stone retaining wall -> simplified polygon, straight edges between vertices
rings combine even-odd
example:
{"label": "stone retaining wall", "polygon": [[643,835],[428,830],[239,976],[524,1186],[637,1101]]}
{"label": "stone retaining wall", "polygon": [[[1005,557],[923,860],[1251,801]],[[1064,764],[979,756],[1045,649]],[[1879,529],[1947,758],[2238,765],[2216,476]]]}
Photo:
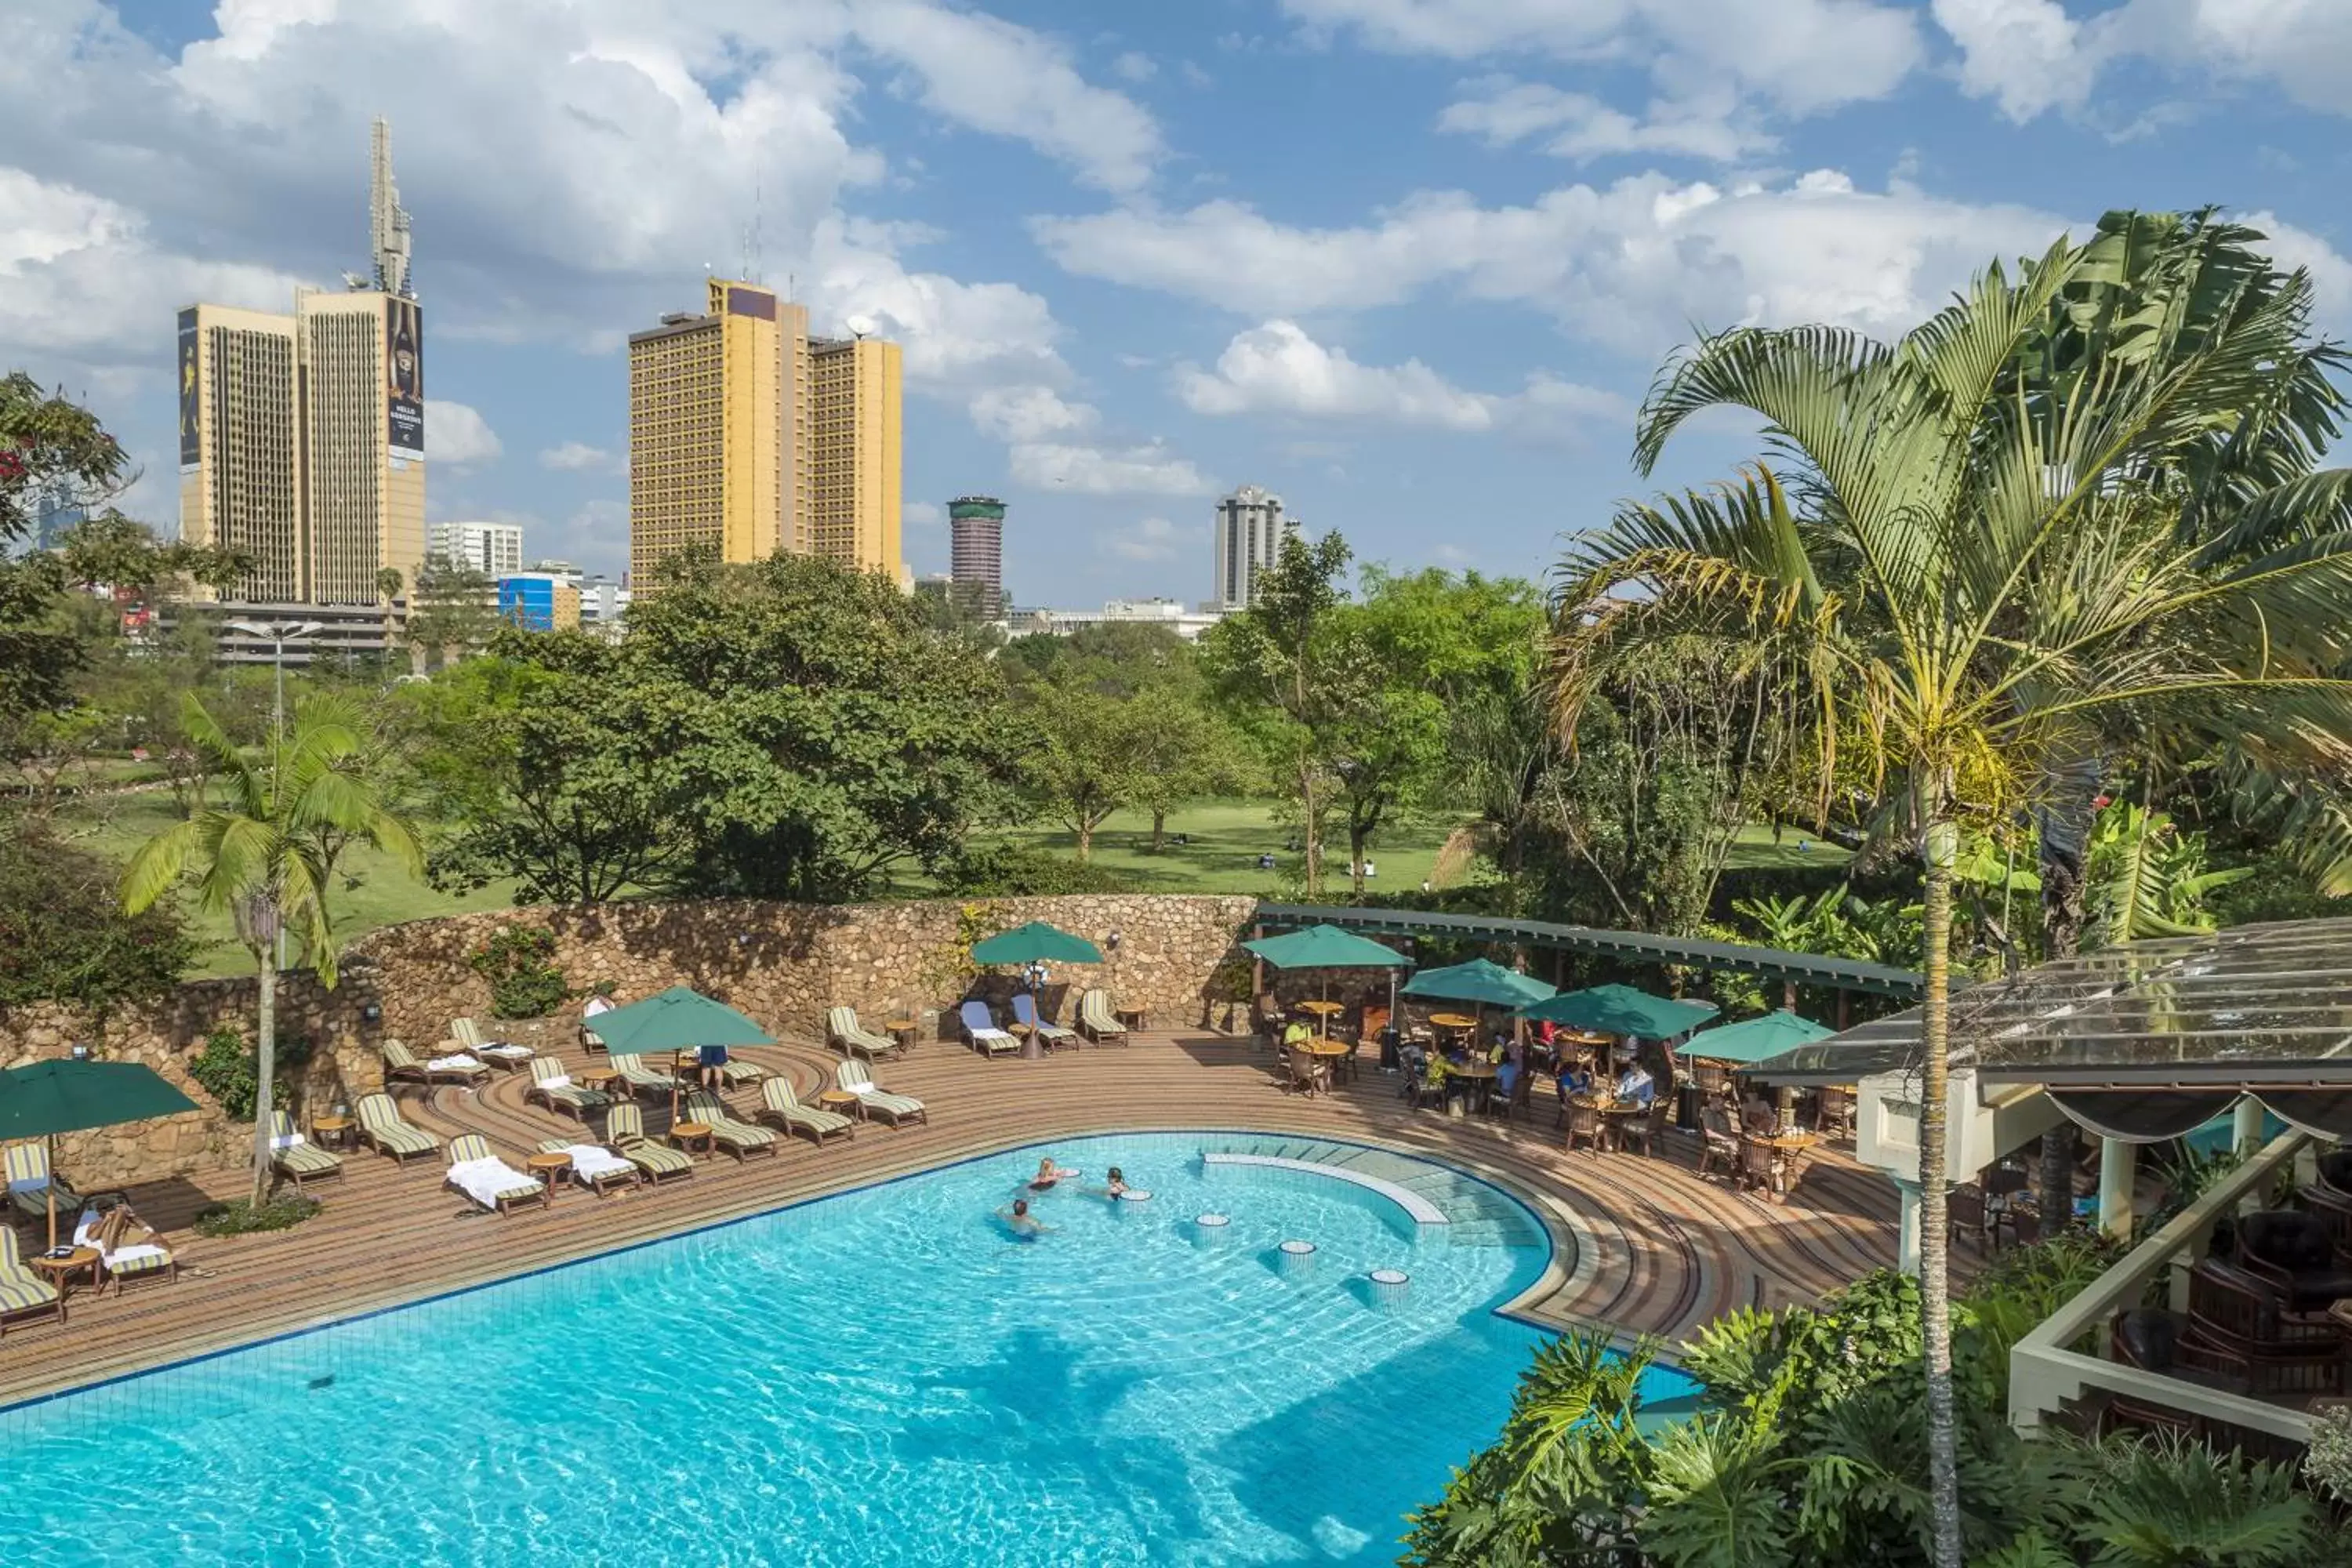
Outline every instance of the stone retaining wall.
{"label": "stone retaining wall", "polygon": [[[973,975],[958,962],[968,939],[1038,919],[1092,940],[1107,952],[1105,964],[1055,966],[1048,995],[1068,1017],[1079,988],[1103,984],[1125,1005],[1146,1007],[1157,1026],[1202,1025],[1223,1017],[1222,999],[1210,996],[1212,977],[1256,910],[1252,897],[1085,896],[826,907],[730,900],[544,907],[482,912],[384,928],[359,938],[343,955],[340,987],[330,993],[306,974],[283,975],[278,990],[280,1036],[308,1035],[318,1047],[294,1091],[298,1107],[348,1101],[382,1085],[377,1044],[393,1037],[428,1055],[457,1016],[490,1023],[489,985],[467,962],[499,930],[518,924],[545,927],[558,939],[554,960],[576,992],[609,983],[624,1001],[682,984],[731,1003],[783,1037],[821,1038],[827,1007],[855,1005],[871,1027],[890,1015],[928,1014],[977,990],[1002,998],[1010,975]],[[119,1010],[103,1023],[48,1004],[0,1011],[0,1068],[65,1054],[74,1043],[89,1043],[104,1058],[143,1061],[205,1108],[160,1121],[62,1136],[58,1163],[79,1186],[121,1184],[239,1163],[251,1129],[228,1120],[187,1073],[186,1063],[216,1023],[252,1031],[257,983],[233,979],[189,983],[159,1003]]]}

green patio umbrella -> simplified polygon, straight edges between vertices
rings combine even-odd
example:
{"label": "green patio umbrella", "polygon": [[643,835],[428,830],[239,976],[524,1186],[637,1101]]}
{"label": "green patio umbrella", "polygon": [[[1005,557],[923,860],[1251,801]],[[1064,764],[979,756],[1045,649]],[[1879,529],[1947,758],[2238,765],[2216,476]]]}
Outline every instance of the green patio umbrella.
{"label": "green patio umbrella", "polygon": [[1548,1021],[1589,1032],[1663,1039],[1684,1034],[1718,1013],[1716,1004],[1658,997],[1626,985],[1610,984],[1561,994],[1521,1008],[1519,1016],[1530,1021]]}
{"label": "green patio umbrella", "polygon": [[1556,995],[1556,988],[1542,981],[1499,965],[1482,958],[1462,963],[1419,972],[1402,989],[1405,995],[1512,1008],[1523,1007]]}
{"label": "green patio umbrella", "polygon": [[[1298,931],[1243,942],[1243,949],[1279,969],[1384,968],[1390,971],[1390,1007],[1393,1015],[1396,992],[1394,971],[1407,964],[1404,955],[1381,943],[1325,923]],[[1324,985],[1324,1001],[1329,1000],[1328,976]],[[1328,1019],[1323,1026],[1328,1036]]]}
{"label": "green patio umbrella", "polygon": [[1765,1061],[1793,1047],[1829,1037],[1835,1031],[1782,1009],[1756,1018],[1710,1028],[1697,1035],[1678,1049],[1681,1057],[1750,1066]]}
{"label": "green patio umbrella", "polygon": [[[610,1053],[636,1054],[665,1050],[672,1052],[709,1046],[764,1046],[777,1043],[755,1022],[731,1007],[684,986],[673,986],[651,996],[595,1016],[595,1031]],[[674,1075],[672,1117],[677,1115],[677,1094]]]}
{"label": "green patio umbrella", "polygon": [[0,1141],[47,1139],[50,1177],[47,1198],[49,1247],[57,1246],[55,1139],[58,1134],[146,1120],[199,1110],[197,1104],[150,1068],[136,1063],[58,1058],[0,1071]]}
{"label": "green patio umbrella", "polygon": [[974,963],[981,965],[1025,965],[1034,963],[1101,963],[1105,957],[1095,943],[1044,921],[1031,921],[974,944],[971,955]]}

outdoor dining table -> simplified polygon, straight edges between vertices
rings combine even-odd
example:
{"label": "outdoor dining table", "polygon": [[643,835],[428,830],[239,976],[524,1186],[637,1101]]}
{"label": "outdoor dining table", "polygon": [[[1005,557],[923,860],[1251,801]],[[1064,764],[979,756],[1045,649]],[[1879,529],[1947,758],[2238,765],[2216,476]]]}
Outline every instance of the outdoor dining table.
{"label": "outdoor dining table", "polygon": [[1487,1108],[1497,1075],[1496,1065],[1480,1058],[1459,1066],[1449,1064],[1447,1069],[1448,1079],[1459,1079],[1475,1086],[1478,1100],[1476,1110],[1482,1112]]}
{"label": "outdoor dining table", "polygon": [[[1570,1097],[1570,1103],[1578,1107],[1593,1110],[1606,1118],[1625,1118],[1646,1114],[1652,1107],[1633,1099],[1585,1093]],[[1609,1142],[1614,1147],[1620,1142],[1612,1124],[1603,1122]]]}

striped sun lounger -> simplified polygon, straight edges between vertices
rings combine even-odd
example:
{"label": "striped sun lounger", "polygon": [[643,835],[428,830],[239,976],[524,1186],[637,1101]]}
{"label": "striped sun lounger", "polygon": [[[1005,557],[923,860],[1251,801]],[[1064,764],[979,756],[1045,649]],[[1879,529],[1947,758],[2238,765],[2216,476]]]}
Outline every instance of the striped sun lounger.
{"label": "striped sun lounger", "polygon": [[526,1104],[537,1100],[553,1112],[570,1115],[584,1124],[589,1112],[606,1110],[611,1104],[610,1097],[599,1090],[588,1089],[571,1083],[563,1066],[552,1058],[533,1057],[530,1065],[534,1085],[524,1095]]}
{"label": "striped sun lounger", "polygon": [[487,1079],[489,1069],[480,1061],[462,1052],[420,1063],[402,1041],[387,1037],[381,1046],[386,1082],[413,1081],[422,1083],[454,1082],[475,1086]]}
{"label": "striped sun lounger", "polygon": [[618,1155],[630,1161],[649,1181],[656,1183],[667,1177],[692,1174],[694,1163],[684,1152],[649,1141],[646,1135],[640,1108],[631,1100],[614,1105],[605,1123],[606,1146]]}
{"label": "striped sun lounger", "polygon": [[854,1008],[835,1005],[826,1012],[829,1042],[846,1056],[860,1055],[870,1060],[881,1056],[895,1054],[898,1048],[896,1040],[873,1034],[863,1027]]}
{"label": "striped sun lounger", "polygon": [[1079,1037],[1073,1030],[1044,1016],[1031,993],[1016,993],[1012,1001],[1012,1008],[1016,1022],[1031,1026],[1047,1049],[1077,1045]]}
{"label": "striped sun lounger", "polygon": [[[480,1134],[467,1133],[456,1138],[449,1146],[450,1173],[445,1180],[444,1187],[465,1195],[477,1205],[508,1215],[518,1204],[536,1202],[545,1206],[551,1201],[548,1184],[504,1163]],[[469,1184],[458,1180],[460,1167],[475,1167],[476,1179]]]}
{"label": "striped sun lounger", "polygon": [[392,1099],[386,1094],[373,1093],[362,1096],[356,1106],[357,1135],[362,1142],[404,1163],[410,1158],[435,1155],[440,1150],[440,1142],[404,1121]]}
{"label": "striped sun lounger", "polygon": [[631,1094],[642,1093],[665,1099],[676,1085],[676,1078],[647,1068],[641,1055],[627,1053],[613,1053],[608,1056],[608,1068],[620,1076],[620,1080]]}
{"label": "striped sun lounger", "polygon": [[299,1194],[308,1182],[339,1179],[343,1173],[343,1163],[338,1155],[304,1140],[287,1111],[272,1110],[272,1169],[292,1183]]}
{"label": "striped sun lounger", "polygon": [[519,1070],[534,1055],[530,1047],[485,1037],[476,1020],[468,1016],[452,1019],[451,1038],[461,1048],[491,1065],[510,1072]]}
{"label": "striped sun lounger", "polygon": [[985,1002],[975,998],[963,1002],[959,1008],[959,1020],[968,1043],[972,1048],[991,1057],[1017,1051],[1020,1044],[1011,1034],[997,1026]]}
{"label": "striped sun lounger", "polygon": [[15,1230],[5,1226],[0,1226],[0,1318],[13,1319],[20,1316],[54,1315],[60,1323],[65,1322],[66,1311],[62,1296],[58,1289],[26,1267],[19,1255]]}
{"label": "striped sun lounger", "polygon": [[912,1097],[887,1092],[875,1083],[865,1065],[853,1059],[839,1063],[835,1071],[836,1081],[842,1089],[858,1096],[868,1115],[880,1115],[896,1127],[909,1121],[928,1121],[927,1110],[922,1101]]}
{"label": "striped sun lounger", "polygon": [[780,1134],[774,1130],[737,1121],[719,1098],[706,1090],[698,1090],[687,1095],[681,1119],[711,1126],[715,1142],[741,1161],[753,1152],[773,1156],[779,1152]]}
{"label": "striped sun lounger", "polygon": [[1118,1019],[1108,994],[1100,988],[1089,988],[1081,994],[1077,1027],[1097,1044],[1115,1039],[1123,1045],[1127,1043],[1128,1030]]}
{"label": "striped sun lounger", "polygon": [[818,1107],[806,1106],[799,1102],[790,1080],[781,1074],[767,1080],[762,1086],[763,1107],[758,1121],[782,1128],[785,1131],[803,1133],[821,1145],[829,1136],[853,1137],[856,1130],[853,1118]]}
{"label": "striped sun lounger", "polygon": [[61,1212],[79,1212],[86,1199],[52,1171],[47,1142],[38,1140],[10,1144],[0,1157],[0,1169],[5,1169],[9,1203],[16,1213],[29,1218],[42,1218],[48,1211],[50,1188],[54,1185],[56,1208]]}
{"label": "striped sun lounger", "polygon": [[[584,1173],[580,1167],[577,1151],[583,1141],[576,1139],[553,1138],[541,1141],[537,1146],[539,1153],[568,1153],[575,1159],[568,1178],[574,1186],[586,1185],[602,1197],[610,1190],[634,1188],[645,1179],[642,1172],[632,1163],[624,1169],[606,1169],[593,1175]],[[594,1145],[599,1152],[611,1152],[605,1145]],[[615,1158],[626,1160],[627,1156],[615,1154]]]}
{"label": "striped sun lounger", "polygon": [[110,1250],[104,1242],[102,1228],[106,1217],[94,1207],[84,1210],[74,1230],[73,1244],[97,1251],[100,1257],[100,1290],[108,1281],[114,1284],[118,1297],[132,1279],[157,1279],[168,1283],[176,1281],[179,1266],[172,1252],[152,1237]]}

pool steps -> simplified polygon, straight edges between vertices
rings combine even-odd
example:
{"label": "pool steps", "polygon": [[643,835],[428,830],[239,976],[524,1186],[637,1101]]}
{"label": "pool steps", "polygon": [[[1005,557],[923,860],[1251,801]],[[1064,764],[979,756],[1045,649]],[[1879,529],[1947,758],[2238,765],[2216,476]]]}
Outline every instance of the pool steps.
{"label": "pool steps", "polygon": [[1412,1195],[1415,1203],[1400,1203],[1410,1214],[1420,1205],[1434,1211],[1445,1222],[1448,1245],[1542,1248],[1549,1240],[1524,1209],[1484,1183],[1422,1160],[1365,1146],[1318,1140],[1270,1136],[1224,1139],[1202,1145],[1204,1161],[1214,1155],[1255,1157],[1252,1163],[1276,1159],[1286,1163],[1275,1168],[1323,1167],[1328,1174],[1376,1191],[1384,1185]]}

